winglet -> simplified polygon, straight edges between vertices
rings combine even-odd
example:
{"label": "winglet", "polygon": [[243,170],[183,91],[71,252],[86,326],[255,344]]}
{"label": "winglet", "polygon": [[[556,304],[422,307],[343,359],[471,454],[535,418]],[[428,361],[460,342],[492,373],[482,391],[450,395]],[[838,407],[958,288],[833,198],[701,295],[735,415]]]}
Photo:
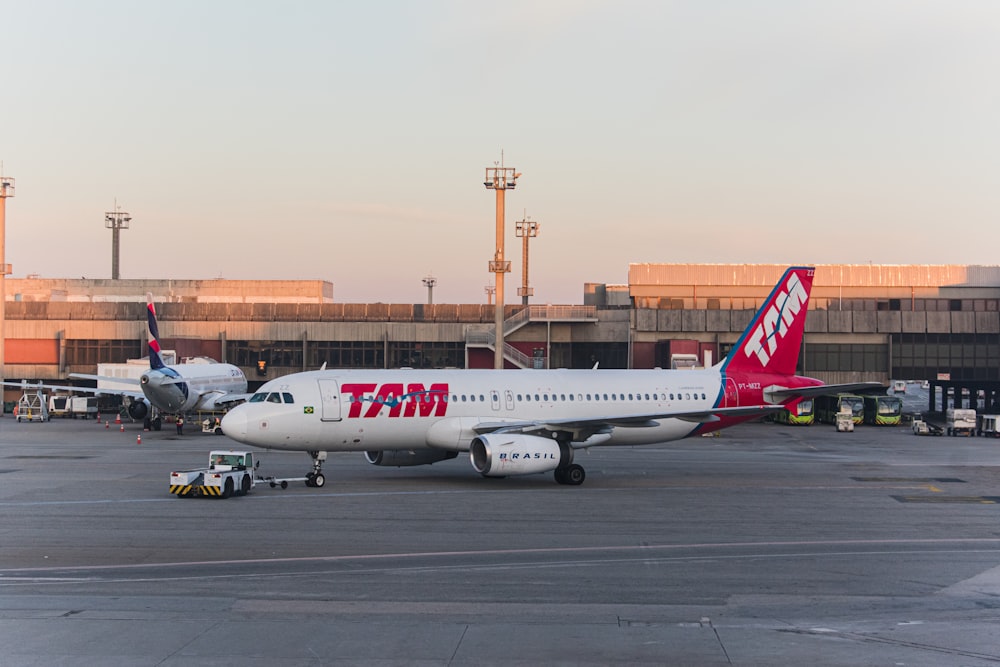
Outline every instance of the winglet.
{"label": "winglet", "polygon": [[765,372],[791,376],[795,373],[804,332],[809,299],[814,275],[814,267],[791,267],[786,271],[724,362],[724,370],[729,373],[739,372],[758,373]]}
{"label": "winglet", "polygon": [[150,369],[157,370],[165,367],[161,355],[161,348],[158,340],[159,336],[155,310],[151,293],[147,293],[147,317],[149,333],[150,337],[148,346],[149,350]]}

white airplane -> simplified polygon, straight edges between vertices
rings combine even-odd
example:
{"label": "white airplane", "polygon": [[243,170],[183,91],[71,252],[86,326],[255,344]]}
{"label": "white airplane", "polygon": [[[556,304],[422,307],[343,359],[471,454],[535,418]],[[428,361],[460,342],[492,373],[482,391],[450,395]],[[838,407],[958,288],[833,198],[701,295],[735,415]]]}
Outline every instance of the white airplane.
{"label": "white airplane", "polygon": [[[247,381],[241,369],[234,365],[223,363],[196,363],[169,365],[164,364],[160,353],[159,336],[155,310],[151,294],[147,294],[147,316],[150,339],[148,344],[150,368],[138,379],[72,373],[69,377],[93,380],[103,380],[123,384],[135,384],[136,390],[97,389],[77,386],[36,385],[43,388],[109,395],[120,395],[126,397],[128,414],[137,421],[151,416],[151,426],[155,431],[161,428],[160,414],[151,415],[151,407],[164,414],[184,414],[191,411],[217,411],[248,398]],[[10,386],[21,386],[20,383],[4,382]]]}
{"label": "white airplane", "polygon": [[585,469],[573,461],[576,450],[593,446],[636,445],[659,443],[707,433],[781,409],[809,396],[880,386],[876,383],[825,385],[819,380],[795,375],[814,272],[809,266],[789,268],[725,360],[712,368],[701,370],[324,370],[296,373],[267,382],[247,402],[232,409],[221,421],[223,432],[236,441],[261,448],[309,452],[314,462],[305,484],[320,488],[326,483],[321,469],[329,451],[364,451],[368,462],[381,466],[429,465],[468,452],[473,469],[484,476],[499,477],[552,471],[558,484],[579,485],[585,480]]}

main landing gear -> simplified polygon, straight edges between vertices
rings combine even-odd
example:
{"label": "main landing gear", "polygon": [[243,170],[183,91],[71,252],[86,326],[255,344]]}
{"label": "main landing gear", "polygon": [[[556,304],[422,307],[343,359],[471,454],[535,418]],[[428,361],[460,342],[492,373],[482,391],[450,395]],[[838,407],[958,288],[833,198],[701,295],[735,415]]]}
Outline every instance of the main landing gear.
{"label": "main landing gear", "polygon": [[584,468],[578,464],[572,464],[567,466],[556,468],[554,472],[555,481],[560,484],[567,485],[581,485],[585,479],[586,475]]}
{"label": "main landing gear", "polygon": [[578,486],[582,484],[585,479],[586,475],[585,471],[583,467],[573,462],[575,450],[573,449],[568,437],[564,436],[558,440],[560,452],[560,464],[554,471],[554,478],[557,483],[564,485]]}
{"label": "main landing gear", "polygon": [[322,473],[322,465],[327,457],[327,451],[308,451],[313,460],[313,470],[306,475],[306,486],[318,488],[325,486],[325,477]]}

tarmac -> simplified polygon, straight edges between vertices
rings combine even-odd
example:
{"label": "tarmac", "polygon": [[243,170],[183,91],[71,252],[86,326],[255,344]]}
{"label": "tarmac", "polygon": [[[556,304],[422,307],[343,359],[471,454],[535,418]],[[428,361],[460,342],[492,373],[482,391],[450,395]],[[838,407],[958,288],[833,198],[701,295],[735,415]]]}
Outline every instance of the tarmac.
{"label": "tarmac", "polygon": [[[475,474],[466,457],[429,466],[396,469],[370,466],[360,454],[330,454],[326,488],[257,486],[246,498],[178,498],[167,492],[170,471],[204,465],[210,449],[240,448],[223,436],[152,432],[73,420],[18,424],[7,415],[0,425],[0,665],[609,665],[998,665],[1000,655],[1000,439],[914,436],[908,429],[861,426],[847,434],[825,425],[804,427],[751,423],[711,436],[646,447],[594,449],[577,457],[588,475],[582,487],[557,486],[550,474],[490,480]],[[259,451],[261,474],[297,478],[310,468],[307,454]]]}

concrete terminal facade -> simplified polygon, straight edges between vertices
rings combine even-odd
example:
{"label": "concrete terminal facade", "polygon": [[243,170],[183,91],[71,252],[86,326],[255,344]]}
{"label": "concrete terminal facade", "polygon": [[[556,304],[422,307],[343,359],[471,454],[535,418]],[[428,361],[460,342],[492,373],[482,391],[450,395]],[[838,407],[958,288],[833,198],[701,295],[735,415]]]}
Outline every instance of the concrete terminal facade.
{"label": "concrete terminal facade", "polygon": [[[493,306],[481,304],[346,304],[333,302],[333,283],[318,281],[150,280],[62,280],[28,278],[7,280],[6,373],[9,379],[64,380],[69,372],[95,373],[98,363],[114,363],[146,355],[145,295],[149,291],[157,304],[162,348],[177,350],[178,357],[208,356],[240,365],[252,382],[317,367],[493,367]],[[1000,382],[1000,267],[940,265],[819,265],[816,271],[800,371],[830,382],[950,377],[951,381]],[[715,363],[729,351],[787,266],[783,265],[631,264],[628,285],[585,284],[583,305],[555,306],[507,305],[504,355],[508,367],[635,368],[669,367],[672,356],[696,354],[703,362]]]}

